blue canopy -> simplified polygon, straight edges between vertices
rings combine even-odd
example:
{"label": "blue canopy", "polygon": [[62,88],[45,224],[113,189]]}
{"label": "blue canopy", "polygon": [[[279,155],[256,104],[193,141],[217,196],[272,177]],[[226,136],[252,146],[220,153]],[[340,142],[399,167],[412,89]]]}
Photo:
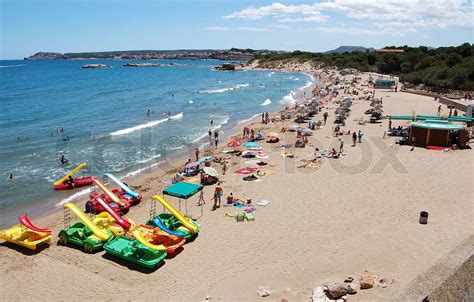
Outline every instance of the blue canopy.
{"label": "blue canopy", "polygon": [[163,194],[166,195],[172,196],[184,199],[187,199],[191,197],[195,194],[203,189],[204,188],[200,185],[183,182],[178,182],[163,190]]}

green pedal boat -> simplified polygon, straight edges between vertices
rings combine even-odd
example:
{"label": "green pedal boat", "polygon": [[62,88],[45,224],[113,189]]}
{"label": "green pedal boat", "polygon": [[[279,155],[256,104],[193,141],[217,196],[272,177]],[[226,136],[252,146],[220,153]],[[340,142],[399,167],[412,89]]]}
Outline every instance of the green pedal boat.
{"label": "green pedal boat", "polygon": [[128,261],[150,269],[154,268],[167,256],[167,252],[164,250],[157,250],[151,249],[142,244],[136,240],[126,236],[119,236],[105,244],[104,248],[107,253]]}

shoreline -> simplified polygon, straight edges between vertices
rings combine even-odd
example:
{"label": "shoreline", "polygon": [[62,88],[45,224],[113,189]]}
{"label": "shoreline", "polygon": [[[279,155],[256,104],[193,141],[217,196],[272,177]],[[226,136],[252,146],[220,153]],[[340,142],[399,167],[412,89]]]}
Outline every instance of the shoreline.
{"label": "shoreline", "polygon": [[[125,179],[134,187],[140,188],[151,179],[164,178],[172,178],[177,170],[181,169],[183,163],[194,154],[194,149],[198,147],[203,156],[218,154],[225,148],[225,141],[230,138],[238,136],[245,124],[252,124],[258,121],[261,113],[258,113],[244,120],[238,121],[225,132],[219,136],[220,145],[218,149],[209,148],[209,142],[206,136],[194,142],[189,143],[179,150],[170,154],[156,158],[156,162],[150,164],[135,170],[127,171],[122,174],[117,174],[118,179]],[[30,211],[30,217],[34,217],[40,224],[50,228],[54,228],[58,226],[58,220],[62,214],[63,210],[63,205],[68,202],[72,202],[76,205],[81,205],[88,200],[88,196],[95,188],[89,187],[78,190],[71,195],[60,200],[47,199],[53,208],[35,217],[35,211]],[[307,71],[303,72],[291,70],[255,69],[262,71],[295,72],[303,74],[310,77],[312,83],[298,88],[285,96],[279,102],[280,110],[269,112],[270,115],[285,112],[285,105],[280,102],[290,95],[298,105],[306,100],[304,94],[311,95],[315,88],[321,84],[321,80],[316,78],[316,74],[312,74]],[[0,227],[10,227],[9,223],[8,225],[0,225]],[[38,202],[37,208],[41,202]],[[264,105],[261,109],[265,109]]]}

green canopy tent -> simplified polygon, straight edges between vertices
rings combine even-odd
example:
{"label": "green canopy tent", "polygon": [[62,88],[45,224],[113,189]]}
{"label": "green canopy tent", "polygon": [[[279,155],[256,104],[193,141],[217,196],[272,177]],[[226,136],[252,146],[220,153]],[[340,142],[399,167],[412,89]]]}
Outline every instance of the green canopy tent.
{"label": "green canopy tent", "polygon": [[[204,188],[200,185],[184,182],[178,182],[174,184],[163,190],[163,194],[166,195],[176,197],[179,199],[179,209],[181,212],[181,200],[183,199],[185,200],[185,204],[186,216],[188,213],[187,203],[187,199],[188,199],[203,189]],[[201,205],[201,216],[203,211],[203,210]]]}
{"label": "green canopy tent", "polygon": [[385,79],[377,79],[374,84],[374,88],[390,88],[395,85],[395,80]]}
{"label": "green canopy tent", "polygon": [[419,122],[412,122],[410,125],[410,142],[414,142],[417,146],[436,146],[445,147],[450,145],[451,132],[456,131],[462,130],[464,128],[462,126],[454,125],[445,120],[426,120]]}

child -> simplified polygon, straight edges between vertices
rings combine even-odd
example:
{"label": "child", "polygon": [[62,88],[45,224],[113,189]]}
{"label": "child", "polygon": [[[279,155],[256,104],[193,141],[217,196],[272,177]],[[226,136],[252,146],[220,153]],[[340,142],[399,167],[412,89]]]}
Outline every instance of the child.
{"label": "child", "polygon": [[226,162],[224,162],[222,169],[222,174],[225,175],[226,175],[227,167]]}

